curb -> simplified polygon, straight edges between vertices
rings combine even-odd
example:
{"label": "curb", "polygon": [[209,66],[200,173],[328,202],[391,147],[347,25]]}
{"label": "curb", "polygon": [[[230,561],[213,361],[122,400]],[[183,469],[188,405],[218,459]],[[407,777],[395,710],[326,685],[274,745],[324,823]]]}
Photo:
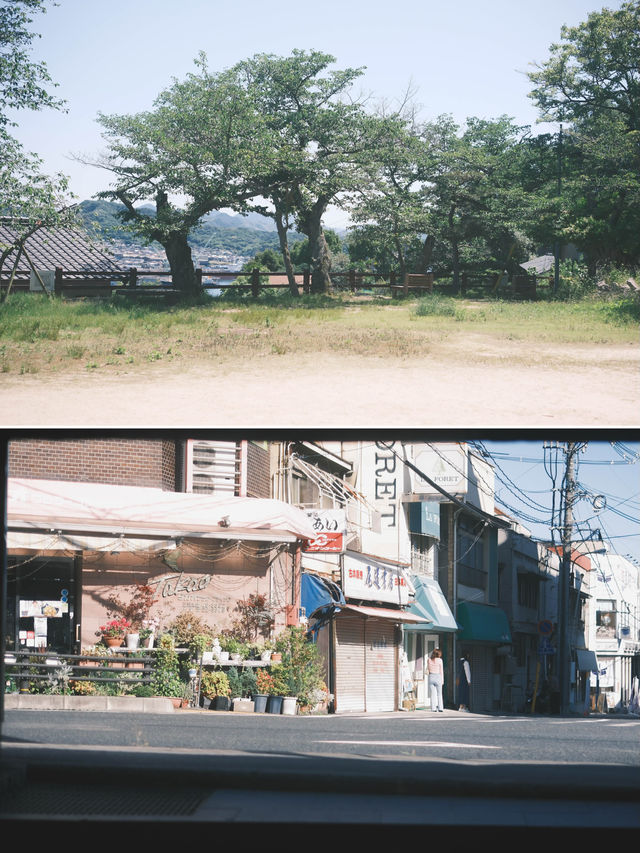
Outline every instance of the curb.
{"label": "curb", "polygon": [[162,697],[106,696],[79,696],[36,694],[13,694],[4,695],[4,710],[33,710],[46,711],[75,710],[101,712],[157,713],[156,714],[172,713],[176,711],[171,699]]}

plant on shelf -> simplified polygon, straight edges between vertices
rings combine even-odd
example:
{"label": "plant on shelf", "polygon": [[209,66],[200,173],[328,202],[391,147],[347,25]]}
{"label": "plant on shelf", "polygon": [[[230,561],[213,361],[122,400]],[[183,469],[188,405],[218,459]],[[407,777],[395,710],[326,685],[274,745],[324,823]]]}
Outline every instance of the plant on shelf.
{"label": "plant on shelf", "polygon": [[204,633],[200,634],[195,634],[192,638],[189,644],[189,655],[191,660],[199,663],[204,651],[211,649],[213,645],[213,637],[209,634]]}
{"label": "plant on shelf", "polygon": [[109,615],[115,617],[119,616],[128,620],[131,632],[139,633],[146,621],[150,620],[150,613],[153,605],[157,603],[156,592],[149,584],[136,583],[129,599],[124,602],[117,594],[109,597]]}
{"label": "plant on shelf", "polygon": [[131,628],[131,624],[128,619],[121,617],[119,618],[115,618],[100,626],[98,630],[95,632],[96,636],[106,639],[122,639]]}
{"label": "plant on shelf", "polygon": [[242,659],[246,659],[249,654],[249,644],[242,641],[233,634],[222,631],[220,637],[220,646],[223,651],[229,652],[230,656],[238,656]]}
{"label": "plant on shelf", "polygon": [[200,691],[205,698],[214,699],[219,696],[224,697],[230,696],[231,690],[229,679],[226,673],[220,670],[209,670],[202,673],[200,685]]}
{"label": "plant on shelf", "polygon": [[178,648],[189,648],[197,635],[206,635],[210,637],[215,636],[215,630],[203,621],[201,617],[194,613],[189,611],[184,611],[173,619],[173,620],[167,627],[167,632],[173,636],[175,644]]}

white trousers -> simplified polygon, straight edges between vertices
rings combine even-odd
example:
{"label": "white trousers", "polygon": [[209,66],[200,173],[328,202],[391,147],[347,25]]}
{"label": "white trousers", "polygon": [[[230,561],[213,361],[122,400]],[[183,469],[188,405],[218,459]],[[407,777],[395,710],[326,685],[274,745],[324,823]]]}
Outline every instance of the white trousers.
{"label": "white trousers", "polygon": [[428,684],[430,697],[431,711],[443,711],[443,698],[442,694],[443,684],[443,679],[441,675],[437,674],[428,674]]}

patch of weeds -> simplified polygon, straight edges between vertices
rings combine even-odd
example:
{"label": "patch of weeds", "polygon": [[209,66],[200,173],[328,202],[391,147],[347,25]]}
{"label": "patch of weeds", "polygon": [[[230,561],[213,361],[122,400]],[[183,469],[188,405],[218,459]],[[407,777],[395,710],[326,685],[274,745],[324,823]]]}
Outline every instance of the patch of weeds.
{"label": "patch of weeds", "polygon": [[458,319],[457,314],[459,311],[453,299],[436,295],[431,295],[420,299],[416,306],[415,310],[416,316],[435,316],[454,317]]}
{"label": "patch of weeds", "polygon": [[124,355],[125,353],[125,349],[122,345],[115,347],[113,350],[113,354],[118,355]]}
{"label": "patch of weeds", "polygon": [[604,306],[603,314],[606,322],[622,325],[637,324],[640,320],[640,300],[637,298],[633,299],[623,299],[612,302]]}
{"label": "patch of weeds", "polygon": [[76,344],[71,344],[66,349],[66,353],[67,357],[74,359],[78,359],[83,357],[86,351],[86,347]]}
{"label": "patch of weeds", "polygon": [[287,353],[289,349],[285,345],[280,343],[274,342],[271,346],[271,352],[274,354],[283,355]]}
{"label": "patch of weeds", "polygon": [[36,365],[32,364],[26,364],[22,363],[20,367],[20,375],[30,374],[34,374],[38,373],[38,369]]}
{"label": "patch of weeds", "polygon": [[162,355],[162,354],[156,351],[150,353],[147,357],[148,360],[151,361],[161,360],[163,356]]}
{"label": "patch of weeds", "polygon": [[94,369],[98,368],[98,364],[95,362],[89,362],[85,365],[86,369]]}

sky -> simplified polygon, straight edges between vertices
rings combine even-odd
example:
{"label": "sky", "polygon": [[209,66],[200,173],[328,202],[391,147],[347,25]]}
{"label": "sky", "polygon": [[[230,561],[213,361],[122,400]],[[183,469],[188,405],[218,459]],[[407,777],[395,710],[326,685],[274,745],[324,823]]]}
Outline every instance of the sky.
{"label": "sky", "polygon": [[[611,433],[611,440],[587,440],[585,450],[578,455],[577,477],[579,498],[574,507],[574,540],[580,540],[599,530],[611,553],[634,558],[640,566],[640,441],[629,440],[629,435],[624,436]],[[504,511],[520,520],[536,539],[548,540],[550,536],[548,521],[550,517],[552,481],[543,463],[544,457],[542,438],[522,440],[515,437],[509,440],[497,439],[482,441],[482,446],[491,453],[496,475],[496,504]],[[564,455],[560,453],[556,488],[561,486],[564,469]],[[560,533],[556,532],[554,541],[559,544]]]}
{"label": "sky", "polygon": [[[447,4],[439,0],[322,0],[317,6],[272,0],[224,0],[58,0],[58,5],[35,17],[31,29],[42,36],[32,44],[31,58],[45,62],[57,86],[55,93],[67,102],[67,112],[20,112],[16,134],[25,147],[43,157],[45,172],[68,174],[76,200],[84,200],[109,187],[109,176],[101,169],[74,161],[74,155],[95,158],[104,148],[96,114],[128,114],[150,109],[159,92],[194,69],[193,62],[201,50],[207,54],[210,70],[219,71],[259,52],[287,56],[293,49],[320,50],[336,57],[335,68],[364,67],[355,92],[367,95],[372,106],[382,99],[392,105],[410,89],[424,121],[449,113],[461,126],[468,117],[495,118],[506,114],[522,125],[535,125],[539,114],[527,95],[532,86],[525,73],[548,58],[550,44],[559,41],[562,24],[577,25],[602,7],[619,8],[620,2],[599,3],[595,0],[537,0],[536,4],[503,0],[451,0]],[[346,223],[344,215],[334,210],[324,224],[335,228]]]}

